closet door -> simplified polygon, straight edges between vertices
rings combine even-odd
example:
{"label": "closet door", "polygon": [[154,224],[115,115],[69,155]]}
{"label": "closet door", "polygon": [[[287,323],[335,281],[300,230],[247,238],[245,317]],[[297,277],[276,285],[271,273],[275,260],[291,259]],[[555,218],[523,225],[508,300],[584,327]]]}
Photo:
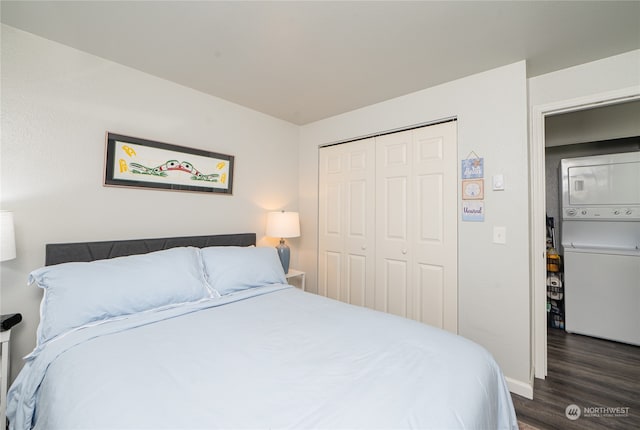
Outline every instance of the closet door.
{"label": "closet door", "polygon": [[413,203],[412,198],[414,185],[412,180],[413,130],[384,135],[376,139],[376,264],[375,309],[405,317],[409,315],[409,303],[411,303],[411,239],[413,232],[412,223]]}
{"label": "closet door", "polygon": [[375,309],[418,320],[457,333],[457,147],[456,122],[449,122],[379,137],[376,141],[376,288]]}
{"label": "closet door", "polygon": [[374,231],[375,227],[374,214],[375,183],[374,170],[375,146],[372,138],[320,149],[319,184],[319,257],[318,292],[322,295],[349,303],[372,308],[374,304]]}

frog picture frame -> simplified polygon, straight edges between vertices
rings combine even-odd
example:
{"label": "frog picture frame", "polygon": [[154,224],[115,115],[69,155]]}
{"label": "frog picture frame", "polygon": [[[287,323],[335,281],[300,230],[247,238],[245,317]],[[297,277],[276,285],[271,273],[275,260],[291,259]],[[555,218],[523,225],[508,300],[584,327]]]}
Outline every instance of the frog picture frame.
{"label": "frog picture frame", "polygon": [[232,195],[234,156],[198,149],[106,132],[105,166],[104,185],[109,186],[144,188],[177,191],[184,191],[226,194]]}

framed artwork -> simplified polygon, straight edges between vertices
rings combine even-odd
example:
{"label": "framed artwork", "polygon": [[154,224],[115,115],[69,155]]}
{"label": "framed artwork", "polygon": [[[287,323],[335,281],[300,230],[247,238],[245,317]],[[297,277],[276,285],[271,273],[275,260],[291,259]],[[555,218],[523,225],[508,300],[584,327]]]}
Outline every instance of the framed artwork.
{"label": "framed artwork", "polygon": [[472,180],[462,180],[462,200],[482,200],[484,197],[484,179],[474,179]]}
{"label": "framed artwork", "polygon": [[121,135],[107,132],[106,137],[106,154],[104,186],[113,186],[137,187],[178,191],[185,191],[228,194],[232,194],[234,157],[229,155]]}
{"label": "framed artwork", "polygon": [[462,202],[462,221],[469,221],[484,222],[484,201],[479,201],[470,200]]}
{"label": "framed artwork", "polygon": [[475,158],[469,158],[461,160],[461,165],[462,179],[478,179],[484,177],[484,159],[479,157],[473,152],[468,156],[475,155]]}

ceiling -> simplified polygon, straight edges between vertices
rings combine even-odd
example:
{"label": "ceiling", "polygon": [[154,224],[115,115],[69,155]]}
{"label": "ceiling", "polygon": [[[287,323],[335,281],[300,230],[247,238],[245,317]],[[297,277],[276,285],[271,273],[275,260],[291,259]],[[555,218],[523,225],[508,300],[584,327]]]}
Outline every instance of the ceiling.
{"label": "ceiling", "polygon": [[279,2],[215,1],[1,1],[0,20],[8,25],[285,120],[295,124],[304,124],[403,95],[459,78],[525,59],[530,77],[640,48],[640,2],[590,1],[437,2],[433,1],[283,1]]}

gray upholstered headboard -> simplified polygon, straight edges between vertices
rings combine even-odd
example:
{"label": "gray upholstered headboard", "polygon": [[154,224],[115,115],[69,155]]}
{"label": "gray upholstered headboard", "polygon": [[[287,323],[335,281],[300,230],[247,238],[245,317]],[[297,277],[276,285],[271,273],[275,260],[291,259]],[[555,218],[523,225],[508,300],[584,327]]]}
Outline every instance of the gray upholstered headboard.
{"label": "gray upholstered headboard", "polygon": [[212,246],[250,246],[256,244],[256,233],[250,233],[234,234],[165,238],[108,241],[73,243],[47,244],[45,262],[46,266],[69,262],[87,262],[95,260],[152,252],[176,247],[191,246],[202,248]]}

